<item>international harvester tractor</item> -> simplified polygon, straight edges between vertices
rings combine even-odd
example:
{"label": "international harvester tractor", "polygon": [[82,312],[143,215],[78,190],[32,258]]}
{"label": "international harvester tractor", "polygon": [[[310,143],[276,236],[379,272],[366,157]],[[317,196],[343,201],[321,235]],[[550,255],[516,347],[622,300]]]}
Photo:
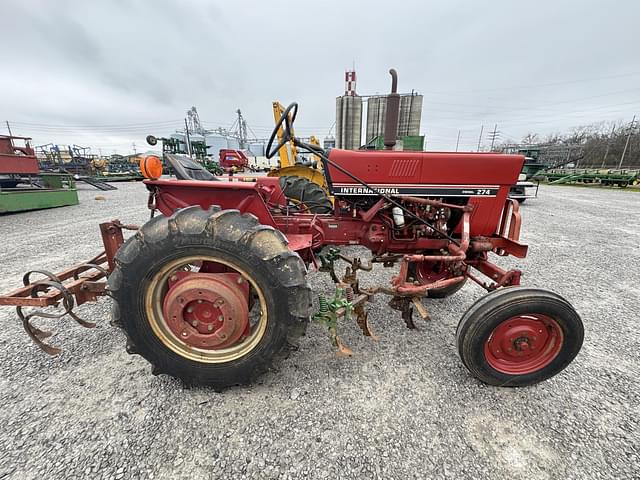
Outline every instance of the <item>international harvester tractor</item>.
{"label": "international harvester tractor", "polygon": [[[306,329],[311,317],[326,327],[339,355],[352,354],[338,336],[340,321],[353,317],[365,335],[373,337],[365,304],[385,294],[409,328],[415,328],[413,313],[429,318],[423,300],[456,294],[468,280],[490,292],[464,312],[455,333],[459,357],[472,375],[488,384],[502,386],[527,386],[560,373],[575,358],[583,343],[583,326],[579,315],[564,298],[547,290],[520,286],[521,271],[501,269],[493,260],[503,256],[526,257],[527,246],[519,242],[521,219],[518,203],[508,198],[509,188],[516,183],[525,157],[493,153],[438,153],[394,150],[398,119],[398,96],[388,98],[385,151],[323,149],[292,137],[291,130],[298,108],[294,102],[285,110],[269,141],[267,156],[271,158],[285,141],[320,157],[330,195],[303,177],[216,177],[185,157],[167,156],[178,179],[161,179],[162,165],[157,157],[146,157],[141,163],[149,196],[150,220],[140,227],[110,221],[100,225],[105,250],[91,260],[55,274],[44,271],[26,273],[22,287],[0,297],[0,305],[14,305],[29,337],[48,354],[60,352],[43,340],[50,335],[31,323],[36,316],[52,318],[68,315],[83,326],[94,326],[75,315],[73,307],[107,294],[113,299],[112,324],[125,330],[127,353],[142,355],[152,366],[152,373],[168,374],[190,384],[209,385],[216,389],[248,383],[281,359]],[[337,288],[331,298],[320,297],[315,313],[307,276],[313,269],[328,273]],[[377,263],[392,270],[390,281],[383,285],[360,284],[357,272],[371,270]],[[359,244],[371,252],[368,259],[352,258],[339,248]],[[285,135],[274,145],[275,134],[282,125]],[[55,314],[47,307],[56,305],[62,309]],[[125,242],[123,231],[134,231]]]}

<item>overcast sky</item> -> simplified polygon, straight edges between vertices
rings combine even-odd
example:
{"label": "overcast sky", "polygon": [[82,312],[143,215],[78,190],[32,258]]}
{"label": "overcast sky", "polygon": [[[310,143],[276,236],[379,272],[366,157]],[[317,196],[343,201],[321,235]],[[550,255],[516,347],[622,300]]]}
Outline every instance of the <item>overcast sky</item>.
{"label": "overcast sky", "polygon": [[239,107],[256,136],[267,136],[273,126],[271,100],[299,101],[298,134],[326,136],[335,121],[335,97],[344,93],[344,70],[356,64],[358,94],[386,93],[390,86],[389,67],[399,71],[399,90],[425,94],[421,129],[427,136],[428,149],[441,150],[454,149],[459,128],[461,132],[461,149],[476,149],[481,124],[490,131],[496,122],[503,139],[519,140],[530,131],[549,133],[604,120],[629,120],[640,111],[640,64],[639,41],[640,1],[569,1],[367,1],[205,1],[117,0],[97,2],[55,0],[1,0],[0,112],[16,134],[34,137],[34,143],[77,143],[107,152],[130,153],[133,141],[143,151],[145,134],[165,135],[180,127],[187,109],[195,104],[206,127],[230,126]]}

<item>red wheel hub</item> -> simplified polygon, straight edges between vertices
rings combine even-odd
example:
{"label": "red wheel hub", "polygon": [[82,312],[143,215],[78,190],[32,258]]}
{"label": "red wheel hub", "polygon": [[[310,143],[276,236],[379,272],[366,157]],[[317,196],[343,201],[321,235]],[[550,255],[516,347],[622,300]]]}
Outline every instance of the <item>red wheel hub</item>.
{"label": "red wheel hub", "polygon": [[163,301],[163,313],[166,323],[175,336],[188,345],[205,349],[221,349],[231,346],[247,334],[250,328],[248,306],[249,284],[239,273],[206,273],[176,272],[169,281],[169,288]]}
{"label": "red wheel hub", "polygon": [[513,316],[500,323],[492,332],[484,347],[484,353],[486,360],[492,368],[503,373],[513,375],[522,375],[535,372],[549,365],[558,355],[561,349],[563,341],[563,335],[562,330],[556,321],[549,316],[538,314]]}
{"label": "red wheel hub", "polygon": [[438,263],[426,262],[416,262],[416,280],[423,285],[431,284],[437,281],[446,279],[451,275],[447,268],[442,262]]}

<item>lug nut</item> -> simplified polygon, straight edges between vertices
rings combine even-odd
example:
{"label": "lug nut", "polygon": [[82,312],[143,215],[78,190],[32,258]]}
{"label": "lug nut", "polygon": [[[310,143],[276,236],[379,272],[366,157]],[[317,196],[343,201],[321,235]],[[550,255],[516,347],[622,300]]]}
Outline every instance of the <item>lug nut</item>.
{"label": "lug nut", "polygon": [[224,317],[225,316],[221,315],[218,317],[218,321],[222,322],[224,321]]}
{"label": "lug nut", "polygon": [[186,330],[182,332],[182,336],[185,337],[189,334],[188,333]]}
{"label": "lug nut", "polygon": [[197,320],[193,320],[192,322],[192,326],[195,327],[197,327],[199,322]]}
{"label": "lug nut", "polygon": [[237,282],[238,284],[242,284],[243,283],[243,279],[242,277],[238,277]]}
{"label": "lug nut", "polygon": [[187,313],[191,313],[193,312],[193,308],[192,307],[188,307],[187,309]]}
{"label": "lug nut", "polygon": [[177,275],[172,275],[170,278],[171,281],[176,281],[177,279]]}
{"label": "lug nut", "polygon": [[210,331],[214,330],[213,329],[213,325],[211,324],[210,324],[207,326],[207,330]]}
{"label": "lug nut", "polygon": [[199,304],[203,303],[203,300],[202,299],[198,299],[197,302]]}

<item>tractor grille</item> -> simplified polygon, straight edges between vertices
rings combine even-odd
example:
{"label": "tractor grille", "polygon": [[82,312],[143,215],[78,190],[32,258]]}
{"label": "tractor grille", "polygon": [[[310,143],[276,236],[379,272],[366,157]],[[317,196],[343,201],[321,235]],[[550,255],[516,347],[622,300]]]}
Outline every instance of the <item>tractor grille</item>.
{"label": "tractor grille", "polygon": [[394,177],[414,177],[418,169],[419,163],[419,159],[398,159],[393,161],[389,172],[389,176]]}

